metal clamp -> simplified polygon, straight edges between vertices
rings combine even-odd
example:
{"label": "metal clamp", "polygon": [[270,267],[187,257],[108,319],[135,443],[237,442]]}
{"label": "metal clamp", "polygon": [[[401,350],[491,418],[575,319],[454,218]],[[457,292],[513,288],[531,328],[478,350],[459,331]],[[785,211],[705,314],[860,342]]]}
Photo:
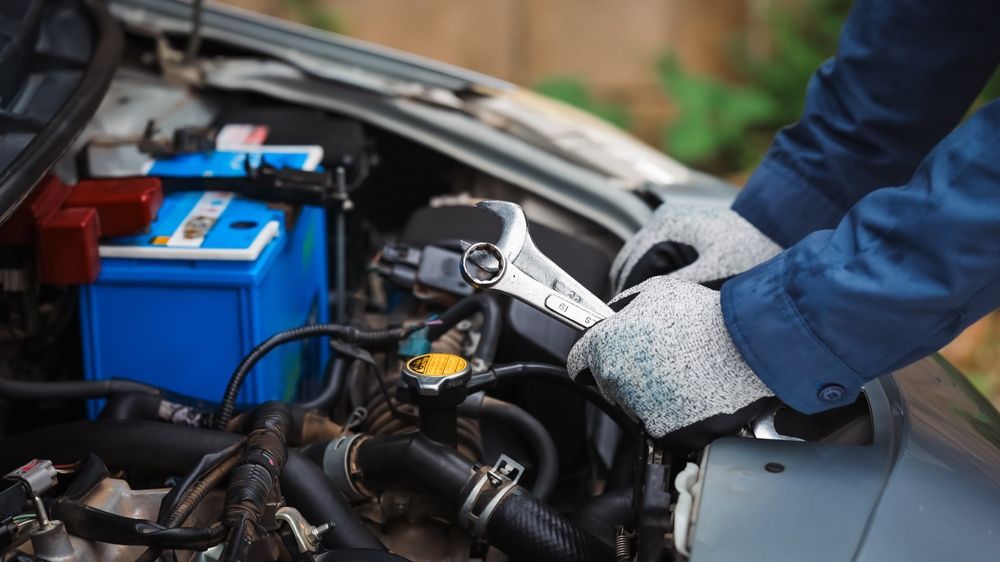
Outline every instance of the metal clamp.
{"label": "metal clamp", "polygon": [[[459,523],[472,533],[475,537],[481,536],[493,513],[505,497],[517,484],[524,471],[525,467],[502,453],[491,469],[482,473],[461,507],[458,518]],[[486,505],[476,512],[476,507],[484,496],[490,498]]]}
{"label": "metal clamp", "polygon": [[354,444],[363,434],[353,434],[343,436],[329,443],[324,452],[322,468],[327,476],[349,501],[358,501],[369,497],[356,487],[351,476],[350,458],[349,453]]}
{"label": "metal clamp", "polygon": [[279,521],[283,521],[288,524],[290,530],[295,540],[300,553],[314,552],[318,549],[323,535],[335,525],[331,522],[325,523],[317,527],[310,525],[298,510],[292,507],[285,506],[278,509],[275,514],[275,518]]}

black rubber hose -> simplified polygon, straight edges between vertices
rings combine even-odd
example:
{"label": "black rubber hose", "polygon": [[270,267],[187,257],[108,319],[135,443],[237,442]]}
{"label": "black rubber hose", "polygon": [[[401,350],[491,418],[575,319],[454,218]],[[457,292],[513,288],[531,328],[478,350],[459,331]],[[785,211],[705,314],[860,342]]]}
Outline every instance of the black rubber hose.
{"label": "black rubber hose", "polygon": [[231,376],[220,405],[215,427],[219,429],[225,429],[232,417],[235,407],[237,395],[246,377],[258,362],[272,350],[286,343],[318,337],[328,337],[350,343],[357,343],[363,347],[381,345],[401,340],[424,325],[420,324],[405,328],[365,331],[348,326],[333,324],[318,324],[300,327],[275,334],[251,350],[241,361]]}
{"label": "black rubber hose", "polygon": [[500,423],[513,429],[527,440],[531,447],[537,464],[534,484],[531,493],[542,501],[548,500],[554,490],[558,478],[559,463],[556,445],[546,428],[534,417],[516,405],[487,396],[480,401],[466,401],[459,408],[460,413],[466,413]]}
{"label": "black rubber hose", "polygon": [[438,319],[440,323],[429,327],[428,334],[430,340],[435,340],[459,323],[477,313],[481,313],[483,317],[480,339],[473,355],[473,359],[481,359],[486,366],[491,365],[495,355],[501,333],[502,323],[502,311],[495,298],[487,293],[477,293],[464,298],[444,312]]}
{"label": "black rubber hose", "polygon": [[[359,443],[354,457],[367,486],[379,487],[404,485],[418,490],[458,513],[479,474],[478,467],[452,449],[413,433],[408,435],[368,438]],[[484,534],[487,540],[513,559],[546,562],[613,560],[613,554],[610,547],[578,528],[569,520],[516,485],[502,501],[487,523]]]}
{"label": "black rubber hose", "polygon": [[474,375],[467,386],[470,392],[521,382],[541,380],[557,383],[579,394],[615,421],[623,431],[633,435],[642,431],[641,427],[627,416],[621,409],[607,401],[595,387],[578,383],[571,378],[565,368],[559,365],[540,363],[514,363],[497,366],[487,371]]}
{"label": "black rubber hose", "polygon": [[[0,472],[5,474],[32,458],[45,458],[57,463],[73,463],[92,453],[102,458],[109,467],[136,470],[151,474],[169,475],[184,473],[199,462],[204,455],[219,451],[245,437],[235,434],[148,421],[111,421],[100,420],[49,426],[0,440]],[[328,548],[358,548],[381,549],[386,548],[359,519],[346,500],[317,466],[297,453],[290,452],[279,482],[287,503],[301,511],[307,520],[316,525],[328,522],[335,523],[323,537],[323,544]]]}
{"label": "black rubber hose", "polygon": [[100,419],[121,420],[142,420],[155,421],[160,418],[160,407],[162,399],[157,395],[140,392],[130,392],[109,397],[99,416]]}
{"label": "black rubber hose", "polygon": [[574,512],[573,519],[578,526],[603,542],[613,546],[616,535],[616,529],[619,525],[627,527],[631,520],[632,510],[632,488],[623,488],[607,492],[591,499],[581,507]]}
{"label": "black rubber hose", "polygon": [[123,379],[114,379],[94,381],[36,382],[22,381],[0,378],[0,398],[18,401],[75,400],[82,399],[103,398],[114,395],[138,392],[141,393],[159,395],[161,391],[157,388],[140,382]]}
{"label": "black rubber hose", "polygon": [[569,520],[522,489],[516,487],[498,506],[485,530],[485,540],[499,548],[511,559],[553,562],[592,562],[614,560],[614,554],[611,545],[604,543],[577,527]]}
{"label": "black rubber hose", "polygon": [[295,408],[300,408],[308,410],[318,410],[326,412],[337,401],[344,386],[349,362],[339,355],[331,357],[325,370],[325,383],[319,394],[309,400],[296,403],[291,406]]}
{"label": "black rubber hose", "polygon": [[355,457],[366,484],[379,488],[403,485],[411,489],[423,492],[433,499],[447,506],[459,506],[464,499],[463,488],[474,476],[475,470],[472,462],[466,459],[449,447],[422,437],[415,433],[401,435],[369,438],[359,443]]}

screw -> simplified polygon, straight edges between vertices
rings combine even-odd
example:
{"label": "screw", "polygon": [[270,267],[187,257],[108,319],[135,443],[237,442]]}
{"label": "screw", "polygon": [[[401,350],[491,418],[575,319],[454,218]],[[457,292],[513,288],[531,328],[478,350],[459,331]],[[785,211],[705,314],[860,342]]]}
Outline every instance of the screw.
{"label": "screw", "polygon": [[311,527],[311,533],[316,539],[320,539],[325,533],[336,525],[332,522],[328,522],[316,527]]}

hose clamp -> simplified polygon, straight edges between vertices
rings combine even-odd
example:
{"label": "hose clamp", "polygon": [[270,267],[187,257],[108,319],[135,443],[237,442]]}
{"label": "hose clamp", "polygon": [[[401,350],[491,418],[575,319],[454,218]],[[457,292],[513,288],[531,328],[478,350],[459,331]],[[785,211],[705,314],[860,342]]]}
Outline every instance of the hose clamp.
{"label": "hose clamp", "polygon": [[356,487],[351,476],[350,458],[349,454],[354,444],[363,434],[346,435],[330,442],[324,451],[323,460],[323,471],[327,476],[349,501],[356,501],[369,498]]}
{"label": "hose clamp", "polygon": [[480,476],[466,498],[460,510],[458,518],[459,523],[476,537],[481,537],[493,513],[503,500],[516,486],[524,471],[525,467],[502,453],[491,469],[481,472]]}

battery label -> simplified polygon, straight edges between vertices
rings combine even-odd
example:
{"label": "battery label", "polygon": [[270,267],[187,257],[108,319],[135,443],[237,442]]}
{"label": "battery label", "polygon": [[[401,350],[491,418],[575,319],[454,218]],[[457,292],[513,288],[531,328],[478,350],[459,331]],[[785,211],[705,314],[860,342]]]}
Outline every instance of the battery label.
{"label": "battery label", "polygon": [[165,245],[169,247],[196,248],[202,246],[208,233],[231,202],[234,195],[229,192],[212,191],[204,193],[196,204],[173,233]]}

